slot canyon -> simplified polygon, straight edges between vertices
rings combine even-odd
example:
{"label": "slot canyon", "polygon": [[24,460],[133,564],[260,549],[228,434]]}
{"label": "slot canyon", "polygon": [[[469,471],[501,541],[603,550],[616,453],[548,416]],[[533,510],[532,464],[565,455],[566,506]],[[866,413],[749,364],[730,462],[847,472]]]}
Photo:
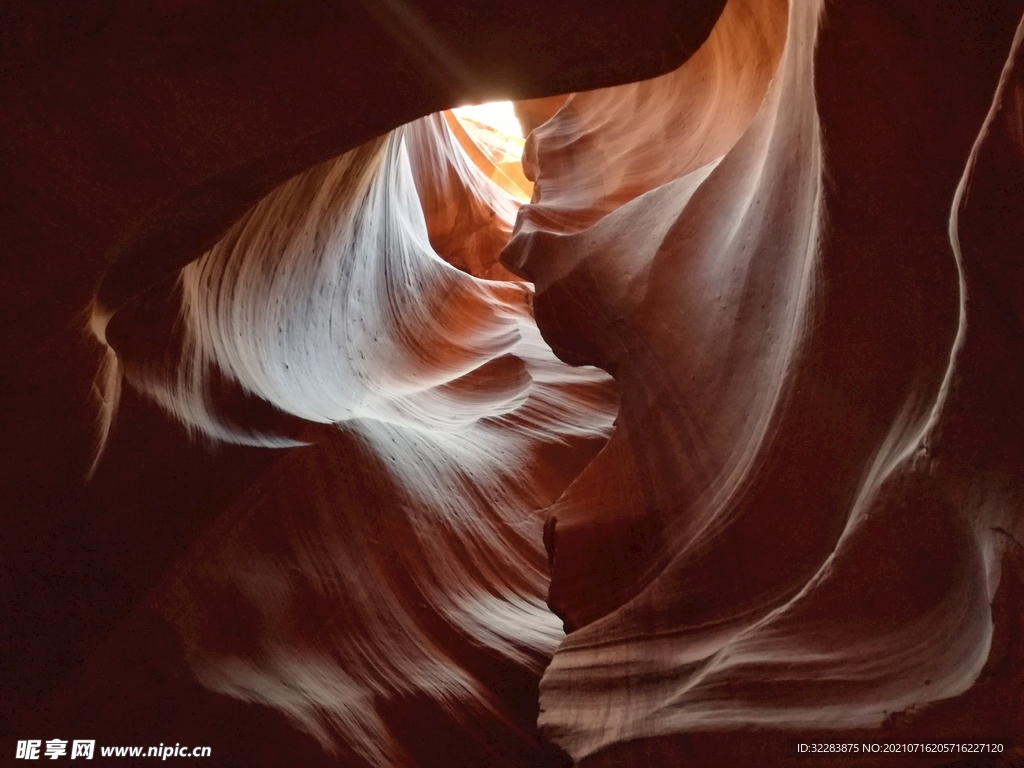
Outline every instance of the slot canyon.
{"label": "slot canyon", "polygon": [[[459,0],[10,1],[0,12],[0,286],[2,321],[0,508],[3,514],[2,765],[25,739],[94,739],[98,745],[208,745],[202,765],[385,768],[666,768],[680,766],[1024,766],[1024,0],[663,0],[490,4]],[[798,744],[998,744],[999,751],[802,755]]]}

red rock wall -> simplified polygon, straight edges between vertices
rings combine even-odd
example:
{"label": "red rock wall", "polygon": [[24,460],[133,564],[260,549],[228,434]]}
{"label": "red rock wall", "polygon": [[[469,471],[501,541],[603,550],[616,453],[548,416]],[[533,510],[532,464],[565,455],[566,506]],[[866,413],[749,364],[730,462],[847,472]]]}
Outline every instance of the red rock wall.
{"label": "red rock wall", "polygon": [[[7,259],[4,263],[11,412],[4,473],[9,504],[5,692],[12,738],[60,737],[68,728],[108,743],[209,742],[221,764],[484,765],[779,765],[793,760],[792,739],[956,741],[1024,737],[1022,642],[1019,244],[1021,155],[1020,4],[835,4],[729,1],[711,30],[718,7],[516,9],[508,20],[454,4],[338,10],[251,8],[50,11],[16,7],[4,27]],[[562,91],[569,98],[521,102],[534,199],[521,209],[435,111],[477,94],[544,97]]]}

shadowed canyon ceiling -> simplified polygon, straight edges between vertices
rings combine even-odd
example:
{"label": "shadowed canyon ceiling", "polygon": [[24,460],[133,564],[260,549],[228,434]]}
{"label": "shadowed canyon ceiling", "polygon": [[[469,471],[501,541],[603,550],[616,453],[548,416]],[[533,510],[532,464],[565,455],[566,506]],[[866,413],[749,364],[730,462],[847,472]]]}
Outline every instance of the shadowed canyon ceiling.
{"label": "shadowed canyon ceiling", "polygon": [[[796,743],[1000,743],[1001,752],[920,754],[897,764],[1024,766],[1024,89],[1024,1],[704,0],[490,4],[449,1],[125,3],[85,0],[63,4],[13,3],[0,13],[2,385],[3,628],[0,683],[5,756],[23,739],[95,739],[98,745],[210,745],[210,766],[770,766],[802,763]],[[813,760],[823,766],[888,764],[885,758],[836,754]]]}

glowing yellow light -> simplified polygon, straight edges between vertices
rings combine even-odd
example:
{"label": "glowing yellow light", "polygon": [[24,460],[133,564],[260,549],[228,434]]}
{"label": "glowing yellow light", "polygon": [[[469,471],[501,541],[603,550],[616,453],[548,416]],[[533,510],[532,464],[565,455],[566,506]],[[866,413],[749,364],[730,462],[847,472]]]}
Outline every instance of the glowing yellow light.
{"label": "glowing yellow light", "polygon": [[519,161],[522,155],[524,140],[519,122],[515,115],[512,102],[506,101],[454,108],[452,112],[478,145],[498,164]]}
{"label": "glowing yellow light", "polygon": [[449,112],[449,123],[466,150],[480,169],[484,171],[491,179],[521,202],[529,201],[534,185],[524,176],[521,161],[525,142],[520,125],[511,102],[505,101],[455,108]]}
{"label": "glowing yellow light", "polygon": [[481,105],[459,107],[452,110],[461,120],[469,120],[488,127],[500,133],[513,138],[524,139],[519,121],[515,114],[511,101],[504,101],[479,104]]}

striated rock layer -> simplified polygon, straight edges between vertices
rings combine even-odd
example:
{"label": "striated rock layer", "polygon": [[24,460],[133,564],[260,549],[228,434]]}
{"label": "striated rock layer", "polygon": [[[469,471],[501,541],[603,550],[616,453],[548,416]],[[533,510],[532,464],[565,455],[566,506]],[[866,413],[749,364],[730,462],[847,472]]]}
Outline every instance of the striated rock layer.
{"label": "striated rock layer", "polygon": [[[993,644],[992,608],[1004,557],[1024,540],[1020,508],[1021,443],[1018,430],[964,422],[967,403],[995,395],[995,411],[1015,410],[1004,355],[970,347],[1001,348],[1007,319],[993,319],[987,261],[1006,262],[1003,219],[972,230],[986,244],[967,256],[961,219],[993,216],[971,207],[980,161],[1011,113],[1020,34],[1013,42],[1001,81],[996,58],[965,68],[955,88],[903,96],[916,80],[898,80],[876,104],[849,96],[850,74],[870,56],[872,12],[794,2],[777,68],[769,34],[786,20],[786,8],[756,3],[765,20],[748,28],[730,20],[750,8],[730,2],[711,37],[761,30],[764,56],[695,56],[671,76],[570,101],[529,139],[537,188],[501,260],[537,285],[536,313],[544,336],[563,359],[604,367],[622,386],[621,409],[610,442],[550,510],[546,539],[553,570],[549,601],[569,629],[541,683],[541,729],[578,760],[614,746],[608,765],[627,760],[632,740],[738,729],[786,732],[870,733],[895,714],[965,693],[978,679]],[[874,44],[943,70],[898,22]],[[701,750],[665,748],[637,746],[638,764],[668,764]],[[1022,723],[1003,714],[960,731],[1017,736]],[[909,7],[904,12],[939,39],[952,29]],[[1020,712],[1020,671],[1005,682],[1010,710]],[[997,210],[1020,197],[1018,192],[1000,174]],[[910,145],[917,125],[933,134],[926,152]],[[604,175],[578,159],[592,153],[608,160]],[[652,145],[643,132],[666,127],[672,140]],[[938,100],[959,98],[964,111],[952,119]],[[965,76],[988,97],[967,102]],[[984,38],[961,44],[959,56],[975,55]],[[698,740],[706,760],[722,742]],[[705,118],[724,130],[701,138]],[[706,91],[678,85],[715,82]]]}
{"label": "striated rock layer", "polygon": [[[434,118],[389,138],[376,138],[419,118],[474,99],[539,97],[653,76],[674,68],[700,47],[724,2],[650,2],[642,15],[616,4],[526,3],[481,11],[474,3],[429,0],[406,4],[245,3],[45,6],[14,1],[0,16],[0,133],[3,137],[0,274],[4,397],[0,491],[4,511],[0,723],[11,739],[90,733],[107,743],[188,741],[211,744],[221,764],[337,763],[307,731],[346,760],[482,764],[496,754],[513,763],[562,759],[535,743],[536,680],[560,630],[543,603],[546,576],[537,509],[550,504],[606,438],[615,396],[607,375],[560,365],[540,341],[529,314],[530,289],[519,283],[484,283],[468,275],[511,278],[495,259],[511,228],[516,206],[481,175]],[[203,531],[263,531],[276,547],[290,535],[279,527],[305,492],[306,542],[330,537],[316,528],[334,493],[347,493],[354,514],[395,525],[395,540],[368,531],[344,537],[354,559],[381,544],[377,597],[322,571],[326,557],[285,569],[295,607],[306,605],[304,580],[364,614],[348,631],[346,658],[333,665],[335,683],[290,683],[299,695],[247,683],[305,657],[315,671],[336,641],[315,639],[321,621],[268,599],[212,587],[197,564],[218,551]],[[93,435],[96,345],[81,332],[91,299],[91,336],[109,342],[98,380],[105,452],[85,483]],[[275,510],[251,521],[278,463],[316,455],[286,471]],[[216,614],[243,613],[257,602],[275,626],[224,620],[234,634],[219,644]],[[328,478],[326,498],[305,483],[316,468],[341,464],[360,482]],[[319,709],[347,667],[360,684],[328,711]],[[313,173],[261,207],[285,229],[246,212],[297,173]],[[197,686],[185,650],[211,686],[273,705],[251,705]],[[260,638],[287,649],[259,673]],[[214,581],[243,583],[225,555]],[[356,699],[382,707],[346,719]],[[235,246],[267,245],[252,262]],[[238,290],[254,290],[247,308],[235,302]],[[406,663],[393,652],[415,637]],[[369,142],[340,164],[319,165]],[[392,557],[411,557],[407,579]],[[293,288],[285,308],[271,292]],[[304,291],[338,300],[332,309]],[[294,454],[251,445],[293,446]],[[181,271],[213,247],[216,255]]]}
{"label": "striated rock layer", "polygon": [[[154,289],[111,314],[97,305],[91,326],[109,345],[103,400],[112,419],[122,377],[206,439],[293,449],[245,491],[150,594],[152,605],[179,633],[194,675],[208,689],[278,709],[334,754],[340,750],[373,766],[419,765],[422,757],[405,719],[444,717],[462,724],[490,764],[514,766],[558,759],[538,744],[522,704],[562,634],[544,602],[547,581],[538,510],[551,504],[606,440],[614,414],[616,389],[605,373],[558,362],[540,338],[529,309],[532,288],[521,282],[486,282],[443,261],[431,244],[461,265],[491,274],[518,204],[463,153],[445,120],[435,114],[287,181],[254,208],[208,253],[182,270],[169,300],[181,302],[179,314],[167,315],[168,293]],[[508,702],[496,692],[515,680]]]}

